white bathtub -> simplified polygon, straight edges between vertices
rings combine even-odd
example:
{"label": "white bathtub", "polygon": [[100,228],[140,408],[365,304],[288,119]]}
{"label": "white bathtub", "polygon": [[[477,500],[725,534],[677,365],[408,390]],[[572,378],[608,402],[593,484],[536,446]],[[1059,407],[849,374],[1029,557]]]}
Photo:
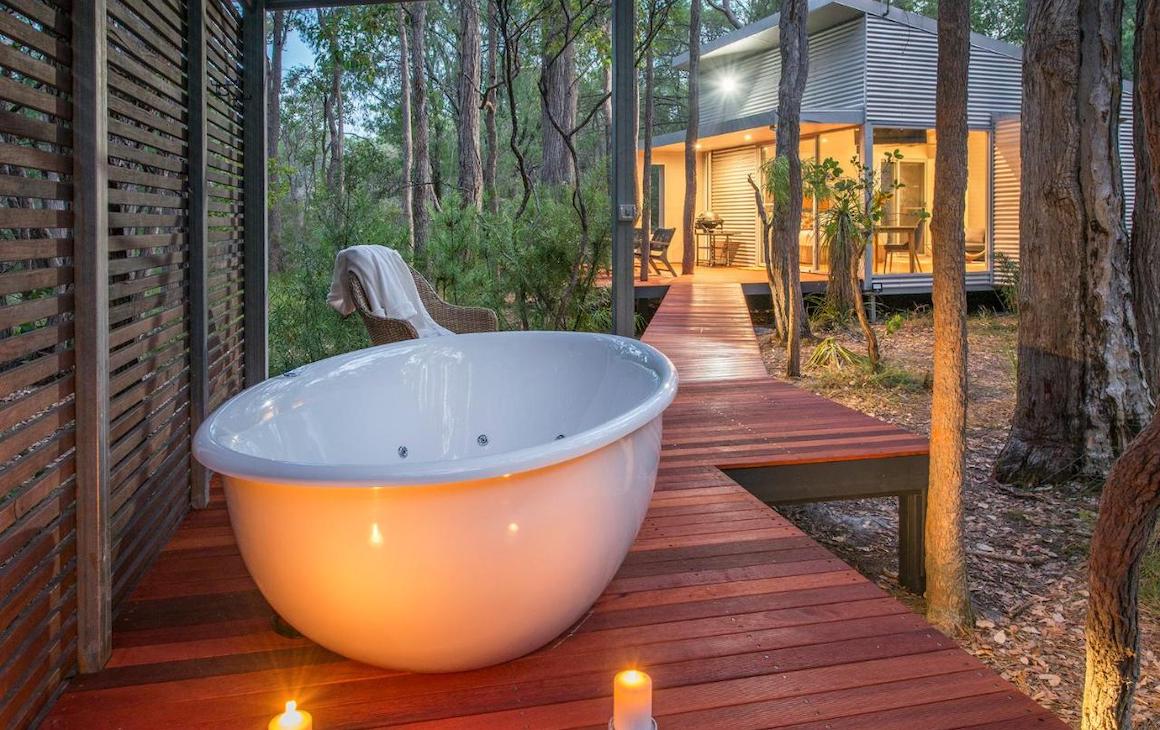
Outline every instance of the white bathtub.
{"label": "white bathtub", "polygon": [[678,381],[672,363],[655,349],[634,340],[594,334],[539,332],[462,335],[372,348],[318,362],[248,389],[219,408],[196,433],[195,458],[223,476],[232,525],[248,570],[275,611],[306,636],[344,656],[385,667],[428,672],[466,670],[510,660],[546,644],[583,616],[612,578],[639,530],[654,486],[661,439],[661,414],[675,396]]}

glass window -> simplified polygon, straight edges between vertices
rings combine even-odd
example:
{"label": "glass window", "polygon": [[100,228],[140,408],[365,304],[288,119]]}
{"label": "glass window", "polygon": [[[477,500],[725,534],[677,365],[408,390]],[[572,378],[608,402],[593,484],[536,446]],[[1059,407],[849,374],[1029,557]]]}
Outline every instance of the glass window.
{"label": "glass window", "polygon": [[652,165],[650,171],[650,194],[648,204],[650,224],[650,230],[655,230],[664,227],[664,165]]}
{"label": "glass window", "polygon": [[[886,189],[897,182],[900,186],[886,206],[883,220],[874,237],[874,270],[876,274],[930,273],[933,265],[933,252],[938,245],[929,228],[929,216],[933,205],[936,138],[934,129],[874,128],[874,158],[881,185]],[[989,132],[977,130],[968,134],[967,187],[964,222],[967,271],[985,271],[988,267],[987,241],[989,214]],[[895,151],[901,153],[902,159],[890,162],[883,161],[885,154]]]}

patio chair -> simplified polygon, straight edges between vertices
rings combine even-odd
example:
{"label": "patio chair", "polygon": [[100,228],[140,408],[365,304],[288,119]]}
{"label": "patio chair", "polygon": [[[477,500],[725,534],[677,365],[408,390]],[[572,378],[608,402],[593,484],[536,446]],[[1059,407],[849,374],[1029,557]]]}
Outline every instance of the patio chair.
{"label": "patio chair", "polygon": [[923,271],[916,252],[921,249],[926,222],[924,217],[915,225],[913,233],[907,237],[905,241],[897,243],[886,243],[883,248],[885,254],[884,261],[884,273],[889,273],[893,254],[897,252],[907,254],[911,273]]}
{"label": "patio chair", "polygon": [[[420,298],[432,318],[439,324],[457,334],[484,332],[498,331],[498,319],[495,311],[486,308],[457,306],[443,300],[428,281],[418,272],[409,267]],[[355,306],[374,345],[389,344],[418,338],[415,330],[408,321],[376,316],[371,312],[362,282],[352,272],[349,276],[349,284]]]}
{"label": "patio chair", "polygon": [[[659,276],[661,272],[657,264],[658,261],[666,267],[672,276],[676,277],[677,273],[668,258],[668,249],[675,234],[675,228],[658,228],[653,233],[649,246],[649,263],[651,267]],[[636,244],[636,255],[639,259],[640,249],[641,229],[637,229]]]}

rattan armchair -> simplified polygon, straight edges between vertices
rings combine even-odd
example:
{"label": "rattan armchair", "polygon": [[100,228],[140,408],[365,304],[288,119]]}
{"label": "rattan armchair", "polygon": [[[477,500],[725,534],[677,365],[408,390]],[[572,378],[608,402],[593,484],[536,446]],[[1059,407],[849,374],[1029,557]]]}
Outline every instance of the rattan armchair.
{"label": "rattan armchair", "polygon": [[[478,307],[467,307],[450,304],[441,298],[430,283],[418,272],[410,268],[420,299],[435,322],[457,334],[498,331],[498,321],[496,313],[490,309]],[[377,316],[371,312],[364,288],[355,273],[349,273],[349,284],[355,307],[361,317],[374,345],[388,344],[418,338],[417,332],[407,321]]]}

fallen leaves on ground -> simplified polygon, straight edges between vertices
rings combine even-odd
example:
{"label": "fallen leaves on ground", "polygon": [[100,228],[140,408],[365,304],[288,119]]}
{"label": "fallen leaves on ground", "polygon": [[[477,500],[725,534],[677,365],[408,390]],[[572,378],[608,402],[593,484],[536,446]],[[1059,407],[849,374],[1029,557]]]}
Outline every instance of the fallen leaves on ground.
{"label": "fallen leaves on ground", "polygon": [[[1086,557],[1098,504],[1098,488],[1080,483],[1047,489],[1025,490],[998,485],[992,477],[992,466],[1005,441],[1014,406],[1016,318],[986,313],[969,317],[969,408],[965,529],[971,588],[977,616],[975,630],[961,640],[962,646],[1071,725],[1078,727],[1084,676],[1084,623],[1087,603]],[[877,328],[884,363],[902,376],[889,383],[869,382],[857,369],[807,371],[795,384],[868,414],[924,434],[929,434],[933,333],[930,315],[910,314],[902,328],[888,335],[883,327]],[[906,592],[897,584],[897,508],[894,500],[858,500],[780,508],[786,517],[918,612],[923,609],[922,599]],[[1133,718],[1135,728],[1160,728],[1160,658],[1153,649],[1160,634],[1160,617],[1146,612],[1142,617],[1143,650]],[[767,331],[758,332],[768,371],[775,375],[784,372],[784,351]],[[855,352],[865,349],[863,340],[854,332],[827,333]],[[811,342],[803,343],[803,360],[807,359]]]}

